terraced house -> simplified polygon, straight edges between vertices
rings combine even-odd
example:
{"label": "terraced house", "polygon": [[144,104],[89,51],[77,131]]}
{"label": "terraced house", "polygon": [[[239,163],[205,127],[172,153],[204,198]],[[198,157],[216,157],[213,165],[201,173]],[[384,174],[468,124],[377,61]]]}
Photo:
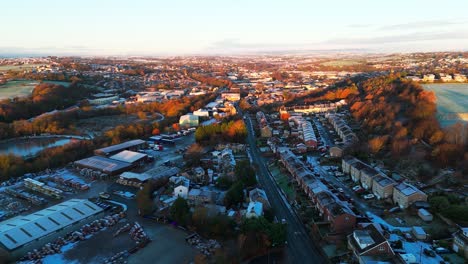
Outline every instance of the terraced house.
{"label": "terraced house", "polygon": [[407,208],[412,204],[417,201],[427,201],[427,195],[414,186],[409,184],[403,183],[401,183],[395,186],[394,185],[393,196],[393,201],[394,203],[402,208]]}
{"label": "terraced house", "polygon": [[375,175],[372,185],[372,190],[373,194],[378,198],[376,199],[386,199],[392,197],[394,185],[397,183],[395,181],[388,177],[383,175],[377,175],[376,177]]}

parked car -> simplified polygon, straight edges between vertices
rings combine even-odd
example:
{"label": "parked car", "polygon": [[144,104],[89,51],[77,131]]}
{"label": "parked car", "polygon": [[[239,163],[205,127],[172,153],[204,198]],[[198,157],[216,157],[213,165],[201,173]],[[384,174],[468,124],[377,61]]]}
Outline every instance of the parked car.
{"label": "parked car", "polygon": [[344,191],[343,188],[338,188],[337,190],[341,193],[345,192]]}
{"label": "parked car", "polygon": [[425,255],[432,257],[435,257],[436,256],[435,252],[429,249],[425,248],[423,251]]}
{"label": "parked car", "polygon": [[105,192],[100,192],[99,195],[100,198],[105,199],[109,199],[110,198],[110,194]]}
{"label": "parked car", "polygon": [[414,241],[414,240],[411,234],[409,233],[404,233],[405,238],[406,240],[412,242],[410,241]]}
{"label": "parked car", "polygon": [[397,206],[398,207],[394,207],[388,210],[390,211],[387,212],[391,213],[394,213],[402,211],[401,210],[401,208]]}
{"label": "parked car", "polygon": [[375,197],[374,194],[366,194],[368,195],[364,195],[363,197],[365,200],[369,200],[374,198]]}
{"label": "parked car", "polygon": [[442,247],[437,247],[436,249],[435,247],[435,252],[438,254],[448,254],[451,252],[447,249]]}

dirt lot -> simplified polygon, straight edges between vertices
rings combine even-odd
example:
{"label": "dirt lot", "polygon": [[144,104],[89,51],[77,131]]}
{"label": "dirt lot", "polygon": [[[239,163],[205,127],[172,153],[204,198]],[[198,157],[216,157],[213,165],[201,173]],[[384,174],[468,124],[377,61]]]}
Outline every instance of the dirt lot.
{"label": "dirt lot", "polygon": [[[158,224],[142,219],[139,222],[153,241],[146,247],[128,258],[128,263],[189,263],[194,257],[197,252],[185,242],[185,232],[172,227]],[[127,232],[123,233],[116,237],[113,237],[113,233],[126,223],[130,221],[127,218],[126,222],[120,223],[116,226],[96,234],[88,240],[79,242],[75,246],[64,253],[62,257],[63,261],[69,263],[101,263],[106,259],[121,251],[131,248],[135,243],[130,237]],[[173,250],[177,248],[177,255]],[[174,254],[167,254],[170,252]]]}

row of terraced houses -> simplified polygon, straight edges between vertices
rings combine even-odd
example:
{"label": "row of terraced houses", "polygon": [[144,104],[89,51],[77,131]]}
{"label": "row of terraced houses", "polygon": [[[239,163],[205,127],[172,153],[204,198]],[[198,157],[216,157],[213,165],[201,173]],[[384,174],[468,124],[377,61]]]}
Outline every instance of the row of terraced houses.
{"label": "row of terraced houses", "polygon": [[427,201],[427,195],[422,191],[410,184],[403,182],[397,182],[369,165],[353,157],[347,156],[342,159],[342,169],[344,173],[349,174],[352,180],[357,183],[359,182],[364,189],[371,191],[379,199],[391,199],[393,203],[402,208],[407,208],[417,201]]}

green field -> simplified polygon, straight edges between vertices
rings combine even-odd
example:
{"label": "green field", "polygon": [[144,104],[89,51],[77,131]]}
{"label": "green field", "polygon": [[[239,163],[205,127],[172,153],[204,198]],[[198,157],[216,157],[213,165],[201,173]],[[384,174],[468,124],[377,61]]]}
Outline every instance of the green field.
{"label": "green field", "polygon": [[468,113],[468,84],[463,84],[449,83],[447,84],[423,84],[423,87],[428,90],[432,91],[436,94],[437,102],[437,108],[439,120],[442,126],[448,126],[453,124],[461,119],[444,118],[444,114],[449,113]]}
{"label": "green field", "polygon": [[[0,85],[0,100],[3,99],[18,97],[23,97],[31,95],[32,92],[35,86],[40,83],[38,81],[28,80],[23,80],[19,81],[10,81],[3,85]],[[53,81],[47,81],[45,82],[61,85],[67,87],[71,84],[67,82]]]}
{"label": "green field", "polygon": [[23,65],[0,65],[0,72],[3,71],[7,71],[11,70],[15,71],[28,70],[36,67],[41,65],[43,64],[25,64]]}

